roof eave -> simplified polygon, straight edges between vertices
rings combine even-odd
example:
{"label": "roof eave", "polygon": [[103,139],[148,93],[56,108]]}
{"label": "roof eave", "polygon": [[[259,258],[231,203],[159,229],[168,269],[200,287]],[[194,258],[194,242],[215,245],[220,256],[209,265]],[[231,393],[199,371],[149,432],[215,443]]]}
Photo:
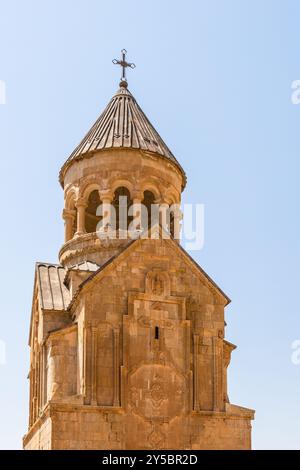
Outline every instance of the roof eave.
{"label": "roof eave", "polygon": [[64,190],[64,180],[65,174],[68,168],[75,162],[77,162],[86,158],[91,158],[96,154],[102,152],[119,150],[123,151],[128,150],[143,152],[146,156],[146,154],[150,154],[159,158],[163,159],[180,171],[183,180],[182,185],[182,191],[185,189],[187,181],[186,173],[176,159],[172,160],[166,156],[157,152],[154,152],[149,150],[137,148],[127,147],[107,147],[109,148],[98,149],[86,152],[78,155],[72,158],[67,160],[63,165],[59,173],[59,182]]}

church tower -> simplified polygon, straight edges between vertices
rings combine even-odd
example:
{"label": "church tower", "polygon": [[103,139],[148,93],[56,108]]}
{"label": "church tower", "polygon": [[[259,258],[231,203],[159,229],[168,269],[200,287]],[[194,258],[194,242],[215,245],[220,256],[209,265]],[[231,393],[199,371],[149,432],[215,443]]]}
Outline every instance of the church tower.
{"label": "church tower", "polygon": [[[65,225],[65,240],[59,252],[59,264],[36,263],[29,342],[30,350],[30,368],[29,427],[23,441],[25,449],[251,449],[251,423],[255,411],[229,403],[227,391],[227,369],[235,346],[224,338],[224,309],[231,300],[182,248],[177,236],[180,217],[179,205],[186,180],[184,170],[152,125],[128,89],[125,70],[128,65],[122,50],[123,74],[119,89],[95,123],[61,168],[59,177],[64,193],[63,217]],[[158,223],[153,223],[150,207],[158,208]]]}

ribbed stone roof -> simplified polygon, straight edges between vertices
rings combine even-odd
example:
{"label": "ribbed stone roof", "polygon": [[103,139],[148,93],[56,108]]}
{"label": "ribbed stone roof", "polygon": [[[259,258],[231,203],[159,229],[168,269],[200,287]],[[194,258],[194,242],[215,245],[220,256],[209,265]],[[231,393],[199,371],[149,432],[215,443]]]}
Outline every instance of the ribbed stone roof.
{"label": "ribbed stone roof", "polygon": [[70,300],[70,294],[67,288],[64,284],[65,269],[60,265],[38,262],[36,265],[37,280],[38,284],[41,308],[49,310],[66,310]]}
{"label": "ribbed stone roof", "polygon": [[[70,301],[70,293],[65,283],[65,278],[67,274],[68,270],[62,266],[57,264],[54,264],[38,262],[36,266],[37,279],[40,297],[41,308],[51,310],[66,310]],[[71,270],[89,271],[92,273],[99,269],[100,265],[89,261],[85,261],[72,267]]]}
{"label": "ribbed stone roof", "polygon": [[182,173],[185,181],[185,174],[182,168],[170,150],[148,119],[133,96],[127,88],[127,82],[121,81],[119,90],[113,97],[105,109],[85,136],[69,157],[63,166],[60,173],[60,181],[63,182],[63,175],[65,170],[73,160],[77,160],[83,158],[89,154],[104,149],[109,149],[130,148],[143,150],[155,153],[175,163]]}

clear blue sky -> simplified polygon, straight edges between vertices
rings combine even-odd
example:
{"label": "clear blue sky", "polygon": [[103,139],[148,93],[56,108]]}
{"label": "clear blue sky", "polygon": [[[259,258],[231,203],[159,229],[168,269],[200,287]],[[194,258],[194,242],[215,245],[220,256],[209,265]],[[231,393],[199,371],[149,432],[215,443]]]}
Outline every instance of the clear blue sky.
{"label": "clear blue sky", "polygon": [[63,224],[61,219],[63,193],[58,183],[59,168],[116,90],[120,72],[110,61],[125,47],[138,68],[129,72],[130,89],[185,169],[189,178],[183,201],[205,203],[205,243],[203,251],[191,253],[233,300],[227,311],[227,338],[239,347],[233,354],[229,377],[229,394],[231,402],[257,409],[253,428],[253,448],[300,448],[300,367],[291,363],[291,343],[300,337],[299,270],[299,191],[300,106],[291,104],[291,82],[300,78],[300,3],[296,0],[163,0],[142,1],[66,0],[0,0],[0,79],[6,82],[7,104],[0,107],[1,163],[1,322],[0,339],[6,343],[7,361],[0,368],[0,448],[19,448],[27,426],[28,392],[27,378],[29,353],[27,345],[35,260],[56,262],[58,251],[63,241]]}

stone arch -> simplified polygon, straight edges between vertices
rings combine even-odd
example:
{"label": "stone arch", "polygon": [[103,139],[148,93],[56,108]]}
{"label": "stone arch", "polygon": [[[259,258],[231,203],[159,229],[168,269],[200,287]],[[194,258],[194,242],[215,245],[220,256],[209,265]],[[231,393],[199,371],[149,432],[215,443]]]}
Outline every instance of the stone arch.
{"label": "stone arch", "polygon": [[65,200],[65,207],[63,212],[63,216],[65,223],[65,242],[66,242],[73,238],[73,237],[76,232],[77,228],[77,211],[76,204],[77,196],[77,192],[75,188],[73,188],[66,193]]}
{"label": "stone arch", "polygon": [[72,188],[66,193],[65,198],[65,209],[70,210],[76,209],[75,208],[75,203],[77,198],[77,194],[75,188]]}
{"label": "stone arch", "polygon": [[88,202],[88,199],[90,195],[93,191],[97,191],[99,192],[101,188],[100,185],[101,184],[89,182],[82,188],[81,187],[80,196],[84,201]]}
{"label": "stone arch", "polygon": [[180,196],[175,190],[171,188],[168,188],[164,190],[163,195],[163,200],[169,205],[176,204],[180,203]]}
{"label": "stone arch", "polygon": [[168,228],[170,233],[175,239],[179,239],[180,235],[180,223],[181,217],[180,204],[175,202],[169,205],[168,214]]}
{"label": "stone arch", "polygon": [[161,193],[158,187],[154,182],[147,180],[143,180],[140,187],[141,190],[144,194],[145,191],[149,191],[153,193],[155,197],[156,200],[160,200],[161,196]]}
{"label": "stone arch", "polygon": [[109,188],[110,187],[112,192],[115,193],[115,191],[119,188],[123,187],[127,189],[130,195],[131,200],[133,196],[133,191],[134,187],[133,183],[130,180],[126,179],[115,179],[117,180],[112,179],[109,184]]}

